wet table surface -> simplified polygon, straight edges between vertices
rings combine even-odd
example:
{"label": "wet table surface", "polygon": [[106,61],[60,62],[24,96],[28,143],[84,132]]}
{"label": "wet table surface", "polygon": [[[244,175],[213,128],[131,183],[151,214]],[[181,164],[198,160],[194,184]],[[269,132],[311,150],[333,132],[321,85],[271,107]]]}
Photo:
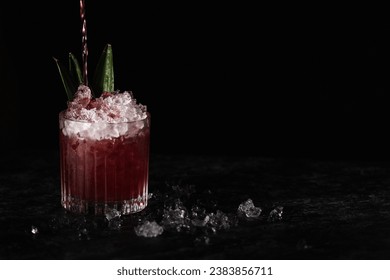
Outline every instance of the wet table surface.
{"label": "wet table surface", "polygon": [[[65,212],[60,205],[59,159],[56,151],[30,151],[4,155],[0,158],[0,259],[7,259],[390,259],[390,162],[324,161],[315,160],[266,158],[261,157],[160,155],[151,155],[149,189],[152,195],[147,209],[135,215],[119,217],[109,221],[105,218],[70,214]],[[165,228],[161,235],[151,238],[137,236],[133,229],[146,221],[155,221]],[[258,218],[248,218],[237,213],[238,206],[249,199],[263,210]],[[183,224],[170,224],[164,220],[164,209],[175,208],[175,203],[186,209],[183,213]],[[204,209],[203,217],[208,216],[202,225],[193,223],[195,209]],[[277,207],[283,207],[283,212],[270,218],[270,213]],[[211,224],[212,217],[221,219]]]}

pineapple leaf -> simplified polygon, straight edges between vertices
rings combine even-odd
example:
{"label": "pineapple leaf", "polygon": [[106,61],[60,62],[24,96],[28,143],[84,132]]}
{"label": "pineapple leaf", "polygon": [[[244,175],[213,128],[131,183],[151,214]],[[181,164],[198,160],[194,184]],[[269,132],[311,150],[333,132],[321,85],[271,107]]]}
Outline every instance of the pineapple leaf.
{"label": "pineapple leaf", "polygon": [[113,56],[111,44],[107,44],[104,49],[102,54],[98,62],[94,75],[93,84],[94,90],[96,94],[100,94],[104,92],[114,92],[114,77],[113,60]]}
{"label": "pineapple leaf", "polygon": [[65,68],[59,60],[53,57],[53,58],[55,61],[65,89],[68,99],[70,102],[73,98],[73,96],[77,89],[76,83],[73,81],[69,72],[68,69]]}
{"label": "pineapple leaf", "polygon": [[76,57],[71,53],[69,53],[69,70],[70,74],[73,79],[73,80],[77,80],[78,84],[83,84],[83,79],[80,66],[78,61]]}

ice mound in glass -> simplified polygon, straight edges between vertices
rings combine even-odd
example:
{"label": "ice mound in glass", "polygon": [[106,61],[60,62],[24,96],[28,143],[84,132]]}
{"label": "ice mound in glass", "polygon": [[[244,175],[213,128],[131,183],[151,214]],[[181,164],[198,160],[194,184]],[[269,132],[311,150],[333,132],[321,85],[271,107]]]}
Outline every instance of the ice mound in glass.
{"label": "ice mound in glass", "polygon": [[72,100],[68,102],[68,108],[64,111],[65,125],[61,131],[67,136],[76,136],[80,138],[94,139],[96,140],[117,138],[121,136],[132,137],[143,127],[143,122],[137,122],[147,117],[147,113],[146,106],[137,103],[131,92],[104,92],[101,96],[96,98],[92,97],[90,88],[84,85],[80,85]]}

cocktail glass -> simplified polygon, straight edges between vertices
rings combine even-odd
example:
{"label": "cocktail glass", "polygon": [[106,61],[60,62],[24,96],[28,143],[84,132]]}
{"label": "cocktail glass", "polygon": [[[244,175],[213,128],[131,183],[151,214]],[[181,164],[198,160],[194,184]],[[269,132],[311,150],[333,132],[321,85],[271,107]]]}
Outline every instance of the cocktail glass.
{"label": "cocktail glass", "polygon": [[66,119],[63,111],[59,115],[60,161],[61,183],[61,203],[63,207],[71,212],[86,214],[104,214],[114,209],[123,214],[128,214],[140,211],[147,206],[148,194],[149,152],[150,126],[150,116],[149,112],[144,119],[130,122],[112,123],[92,122]]}

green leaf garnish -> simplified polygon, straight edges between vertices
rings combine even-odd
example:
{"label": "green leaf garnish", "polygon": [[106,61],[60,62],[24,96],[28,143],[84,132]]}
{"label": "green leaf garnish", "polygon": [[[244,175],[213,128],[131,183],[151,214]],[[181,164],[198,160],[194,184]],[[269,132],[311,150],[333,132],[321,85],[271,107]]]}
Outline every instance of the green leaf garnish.
{"label": "green leaf garnish", "polygon": [[[91,88],[92,93],[96,93],[98,96],[104,92],[114,92],[114,80],[113,57],[112,48],[110,44],[107,44],[105,47],[97,65],[94,75],[94,79]],[[73,99],[79,85],[84,83],[84,79],[82,74],[80,65],[76,57],[71,53],[69,53],[68,62],[69,63],[68,68],[64,67],[60,61],[53,57],[56,63],[58,69],[69,101]]]}
{"label": "green leaf garnish", "polygon": [[81,71],[80,65],[76,57],[71,53],[69,53],[69,69],[70,75],[73,80],[78,82],[79,86],[81,84],[83,84],[83,79]]}
{"label": "green leaf garnish", "polygon": [[77,85],[71,77],[71,76],[69,73],[68,69],[65,68],[59,60],[53,57],[53,58],[55,61],[61,77],[69,102],[70,101],[73,99],[73,96],[77,89]]}
{"label": "green leaf garnish", "polygon": [[99,95],[104,92],[114,92],[114,77],[113,60],[113,56],[111,44],[107,44],[98,62],[94,76],[93,83],[93,88],[95,93]]}

